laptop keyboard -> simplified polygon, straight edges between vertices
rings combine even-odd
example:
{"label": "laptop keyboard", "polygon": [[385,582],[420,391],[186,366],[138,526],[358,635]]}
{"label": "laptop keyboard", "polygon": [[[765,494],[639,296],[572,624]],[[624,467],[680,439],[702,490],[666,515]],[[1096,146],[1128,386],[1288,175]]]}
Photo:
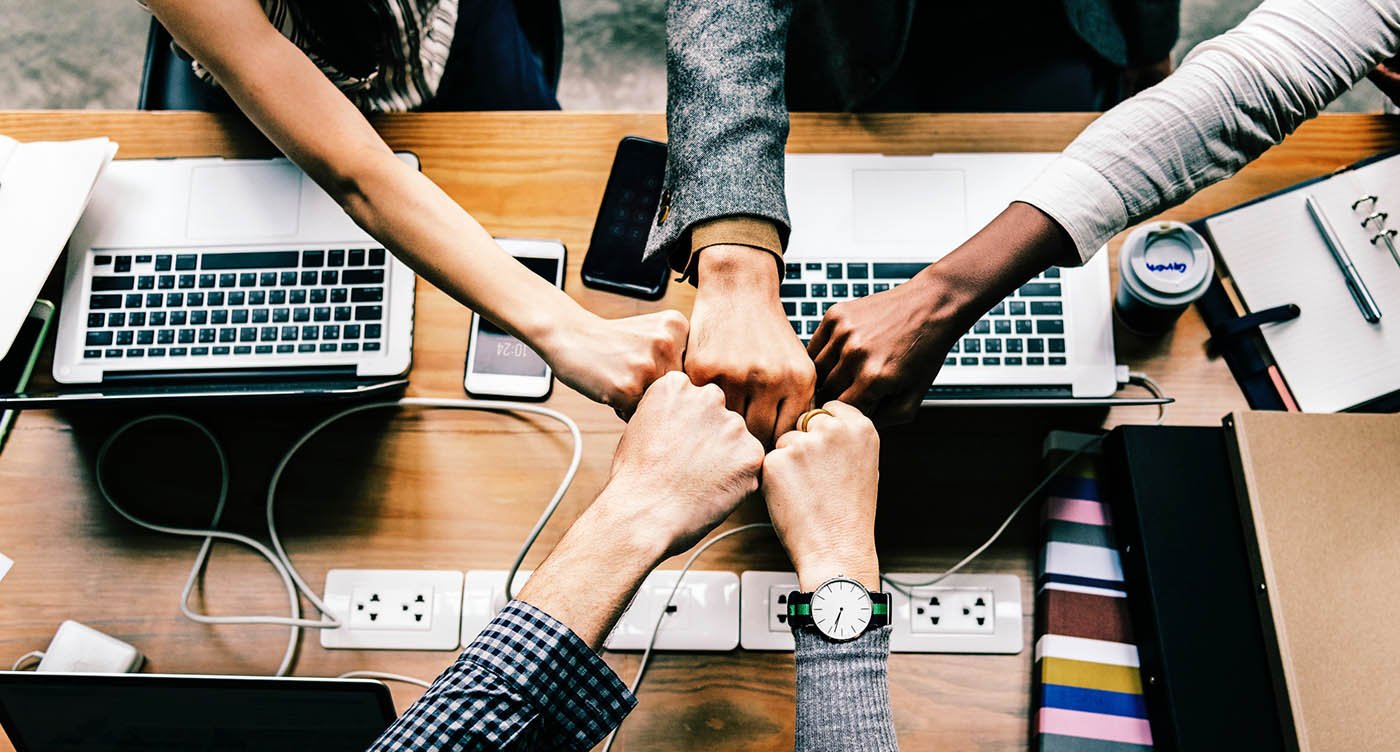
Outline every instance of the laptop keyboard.
{"label": "laptop keyboard", "polygon": [[[962,339],[952,347],[944,362],[944,368],[1003,366],[1067,366],[1064,308],[1060,269],[1051,268],[1024,285],[982,317]],[[928,265],[920,262],[883,262],[808,261],[786,263],[780,295],[789,322],[805,346],[810,340],[826,311],[836,303],[885,291],[909,279]]]}
{"label": "laptop keyboard", "polygon": [[375,352],[384,347],[385,293],[388,264],[385,248],[301,250],[203,251],[192,253],[131,252],[94,254],[82,358],[105,361],[162,358],[168,368],[171,359],[297,356],[300,361],[309,354]]}

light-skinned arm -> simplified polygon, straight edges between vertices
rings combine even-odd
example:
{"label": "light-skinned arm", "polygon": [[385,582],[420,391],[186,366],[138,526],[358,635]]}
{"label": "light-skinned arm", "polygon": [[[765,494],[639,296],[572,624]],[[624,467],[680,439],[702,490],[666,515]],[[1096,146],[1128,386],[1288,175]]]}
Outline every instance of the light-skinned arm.
{"label": "light-skinned arm", "polygon": [[355,222],[416,271],[474,311],[496,322],[538,351],[566,384],[627,414],[653,379],[679,366],[687,329],[684,318],[672,311],[607,321],[583,309],[571,298],[512,259],[468,213],[424,175],[399,161],[366,119],[305,54],[275,29],[256,0],[149,0],[149,7],[181,47],[203,63],[251,121],[280,149],[346,210]]}
{"label": "light-skinned arm", "polygon": [[738,415],[725,409],[723,393],[715,386],[696,387],[679,371],[655,381],[642,399],[619,444],[608,483],[590,507],[584,511],[520,591],[409,710],[370,748],[376,752],[433,749],[511,750],[538,749],[581,751],[591,749],[626,716],[637,701],[596,652],[648,573],[663,559],[689,548],[731,513],[741,500],[756,490],[764,452]]}
{"label": "light-skinned arm", "polygon": [[732,512],[742,499],[757,490],[764,449],[746,430],[741,416],[726,409],[723,392],[713,384],[697,388],[680,372],[671,372],[650,386],[618,445],[608,485],[521,590],[519,598],[547,612],[565,624],[597,650],[644,578],[660,561],[690,548]]}
{"label": "light-skinned arm", "polygon": [[[805,431],[786,432],[764,461],[762,489],[775,530],[794,565],[802,592],[810,592],[837,575],[857,580],[872,592],[880,591],[879,566],[875,548],[874,529],[879,473],[879,438],[871,421],[854,407],[833,400],[822,406],[831,413],[812,416]],[[849,642],[834,642],[807,629],[795,630],[797,686],[795,749],[799,752],[856,752],[891,752],[898,749],[888,691],[889,626],[867,632]]]}

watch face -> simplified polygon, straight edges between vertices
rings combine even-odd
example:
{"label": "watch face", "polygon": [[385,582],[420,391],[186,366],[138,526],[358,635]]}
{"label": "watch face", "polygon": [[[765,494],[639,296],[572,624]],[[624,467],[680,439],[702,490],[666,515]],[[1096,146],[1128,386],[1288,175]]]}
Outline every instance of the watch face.
{"label": "watch face", "polygon": [[872,601],[867,591],[856,582],[844,579],[835,579],[822,584],[813,594],[811,601],[811,616],[819,631],[831,639],[840,640],[850,640],[862,634],[870,622]]}

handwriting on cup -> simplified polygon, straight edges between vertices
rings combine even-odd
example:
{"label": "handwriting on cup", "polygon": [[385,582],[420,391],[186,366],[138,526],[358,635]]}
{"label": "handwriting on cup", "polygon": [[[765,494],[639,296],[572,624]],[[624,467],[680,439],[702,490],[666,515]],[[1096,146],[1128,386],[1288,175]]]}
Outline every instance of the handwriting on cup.
{"label": "handwriting on cup", "polygon": [[1180,261],[1166,263],[1157,263],[1147,262],[1145,265],[1148,270],[1154,272],[1172,272],[1185,273],[1187,270],[1187,264]]}

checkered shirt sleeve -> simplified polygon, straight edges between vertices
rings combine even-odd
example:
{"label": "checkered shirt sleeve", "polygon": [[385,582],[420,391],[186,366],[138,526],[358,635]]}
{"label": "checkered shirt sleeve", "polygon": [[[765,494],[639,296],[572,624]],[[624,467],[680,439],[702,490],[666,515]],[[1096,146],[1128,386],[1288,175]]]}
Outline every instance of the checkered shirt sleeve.
{"label": "checkered shirt sleeve", "polygon": [[370,747],[371,751],[486,750],[589,750],[621,722],[637,701],[609,666],[567,627],[539,609],[520,601],[511,601],[425,693]]}

